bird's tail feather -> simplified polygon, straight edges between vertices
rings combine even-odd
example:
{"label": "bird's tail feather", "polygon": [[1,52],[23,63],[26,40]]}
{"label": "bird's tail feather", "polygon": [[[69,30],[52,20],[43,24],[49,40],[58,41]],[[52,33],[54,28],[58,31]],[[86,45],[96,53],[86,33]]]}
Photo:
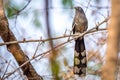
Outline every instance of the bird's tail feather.
{"label": "bird's tail feather", "polygon": [[74,74],[76,74],[80,76],[85,76],[86,74],[87,61],[86,56],[85,46],[84,42],[84,38],[82,37],[83,38],[79,38],[75,40],[75,46],[74,59]]}

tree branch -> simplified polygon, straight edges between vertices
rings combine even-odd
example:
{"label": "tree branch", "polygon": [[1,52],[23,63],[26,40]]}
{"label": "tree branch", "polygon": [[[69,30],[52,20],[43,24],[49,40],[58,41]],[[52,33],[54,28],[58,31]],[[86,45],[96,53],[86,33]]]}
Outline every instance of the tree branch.
{"label": "tree branch", "polygon": [[[4,12],[3,5],[3,0],[0,0],[0,35],[4,42],[6,42],[17,41],[14,35],[10,29],[9,30],[9,25],[6,17]],[[16,60],[18,62],[19,66],[23,64],[25,62],[29,60],[29,59],[24,53],[21,48],[18,44],[18,43],[14,44],[11,44],[7,45],[7,47],[8,51],[12,53],[12,54]],[[32,78],[35,77],[36,79],[37,80],[42,80],[42,77],[37,74],[32,65],[29,61],[27,64],[22,67],[21,68],[24,74],[25,75],[26,75],[28,79],[32,77]]]}

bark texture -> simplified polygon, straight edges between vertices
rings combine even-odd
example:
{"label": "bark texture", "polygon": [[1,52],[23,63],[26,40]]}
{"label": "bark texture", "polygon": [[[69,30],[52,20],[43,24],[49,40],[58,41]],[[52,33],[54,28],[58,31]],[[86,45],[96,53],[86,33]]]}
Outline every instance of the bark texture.
{"label": "bark texture", "polygon": [[102,80],[116,80],[117,73],[116,75],[117,68],[118,54],[119,50],[120,38],[120,0],[112,0],[112,12],[109,26],[108,27],[108,36],[107,45],[107,49],[105,58],[105,60],[106,58],[105,63],[102,69]]}
{"label": "bark texture", "polygon": [[[0,35],[4,42],[16,41],[16,39],[14,35],[10,29],[9,28],[8,20],[7,19],[4,13],[3,4],[3,0],[0,0]],[[7,50],[13,55],[17,62],[18,62],[19,66],[23,64],[24,63],[30,59],[24,54],[24,53],[19,45],[20,44],[11,44],[9,45],[5,45],[7,46]],[[28,79],[29,80],[32,78],[32,80],[43,80],[41,76],[38,75],[30,62],[28,63],[21,68],[25,76],[26,75]]]}

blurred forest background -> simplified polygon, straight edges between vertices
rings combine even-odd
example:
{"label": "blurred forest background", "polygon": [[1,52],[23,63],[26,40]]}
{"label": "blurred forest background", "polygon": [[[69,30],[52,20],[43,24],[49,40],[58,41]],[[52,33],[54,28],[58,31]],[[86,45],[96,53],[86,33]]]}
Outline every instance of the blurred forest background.
{"label": "blurred forest background", "polygon": [[[120,76],[119,73],[120,71],[118,59],[118,52],[119,54],[118,48],[120,48],[118,44],[119,44],[119,37],[117,36],[114,37],[115,43],[116,41],[115,46],[113,45],[109,45],[113,47],[108,47],[108,44],[110,44],[110,40],[113,42],[110,35],[110,38],[107,29],[109,25],[110,21],[110,15],[112,14],[111,9],[112,8],[111,3],[113,4],[111,0],[3,0],[3,4],[2,5],[2,0],[0,0],[0,10],[4,9],[4,13],[6,14],[1,14],[2,12],[1,10],[0,13],[0,28],[4,22],[4,20],[1,16],[8,17],[4,19],[9,23],[5,22],[8,30],[5,32],[1,32],[0,30],[0,37],[1,35],[0,42],[0,79],[3,80],[102,80],[120,80]],[[81,6],[84,10],[88,20],[88,29],[84,35],[87,55],[88,64],[87,69],[87,76],[84,78],[79,77],[74,75],[72,71],[73,71],[74,53],[74,41],[73,36],[79,36],[77,35],[70,35],[70,33],[72,29],[72,24],[74,17],[74,11],[75,13],[74,7],[76,6]],[[109,71],[111,68],[116,69],[112,71],[117,74],[112,77],[116,77],[116,79],[112,78],[111,79],[107,78],[104,74],[104,71],[109,67]],[[110,61],[112,56],[112,63],[113,62],[112,66],[107,65],[108,67],[104,66],[105,60]],[[115,27],[115,31],[114,28],[112,33],[120,31],[120,28]],[[109,40],[108,41],[107,43],[107,36]],[[120,33],[118,33],[113,34],[116,35]],[[107,56],[109,53],[111,56]],[[118,8],[114,8],[114,10],[117,9]],[[120,15],[115,13],[115,14],[120,16]],[[120,22],[118,19],[118,23]],[[108,73],[112,73],[110,72],[108,71]],[[118,11],[120,12],[119,8]],[[110,51],[110,53],[107,52]],[[120,2],[119,0],[118,3]],[[7,38],[6,36],[7,33]],[[107,55],[105,54],[108,53]],[[114,55],[115,52],[115,57]],[[107,77],[109,76],[108,74]]]}

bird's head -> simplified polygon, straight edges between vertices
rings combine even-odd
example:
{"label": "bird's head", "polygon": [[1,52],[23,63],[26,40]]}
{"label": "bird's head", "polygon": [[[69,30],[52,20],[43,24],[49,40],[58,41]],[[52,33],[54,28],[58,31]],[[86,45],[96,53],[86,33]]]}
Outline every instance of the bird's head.
{"label": "bird's head", "polygon": [[82,8],[78,6],[74,8],[76,9],[74,10],[81,12],[81,13],[84,12]]}

